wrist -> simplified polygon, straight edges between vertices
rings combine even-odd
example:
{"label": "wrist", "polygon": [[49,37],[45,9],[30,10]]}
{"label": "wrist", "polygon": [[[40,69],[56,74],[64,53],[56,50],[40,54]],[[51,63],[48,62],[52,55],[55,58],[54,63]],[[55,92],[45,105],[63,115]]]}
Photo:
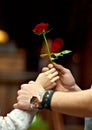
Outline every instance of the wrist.
{"label": "wrist", "polygon": [[30,105],[31,109],[39,109],[37,110],[47,109],[51,110],[51,100],[54,93],[54,91],[52,90],[47,90],[49,91],[45,91],[41,93],[37,93],[39,94],[33,96],[30,101]]}
{"label": "wrist", "polygon": [[32,110],[35,109],[42,109],[41,103],[42,101],[42,99],[46,91],[44,90],[39,92],[33,96],[32,97],[30,100],[30,106]]}
{"label": "wrist", "polygon": [[81,91],[80,87],[75,83],[71,88],[71,91]]}

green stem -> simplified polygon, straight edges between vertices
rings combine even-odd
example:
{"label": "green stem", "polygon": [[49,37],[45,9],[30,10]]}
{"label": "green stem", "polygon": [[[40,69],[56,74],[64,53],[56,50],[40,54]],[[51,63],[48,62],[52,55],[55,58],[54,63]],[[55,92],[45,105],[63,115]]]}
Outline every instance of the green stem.
{"label": "green stem", "polygon": [[45,34],[45,32],[43,32],[43,36],[45,41],[48,52],[49,57],[50,61],[51,62],[52,62],[51,57],[51,55],[49,47]]}

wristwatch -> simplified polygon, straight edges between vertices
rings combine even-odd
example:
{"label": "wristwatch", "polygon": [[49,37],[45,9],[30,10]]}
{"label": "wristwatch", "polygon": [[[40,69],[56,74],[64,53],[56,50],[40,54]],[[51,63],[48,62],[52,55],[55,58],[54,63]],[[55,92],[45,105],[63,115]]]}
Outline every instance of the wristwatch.
{"label": "wristwatch", "polygon": [[47,91],[41,91],[35,95],[30,99],[30,105],[31,109],[35,109],[40,110],[47,109],[51,110],[51,105],[50,107],[52,97],[54,93],[54,90],[49,90]]}
{"label": "wristwatch", "polygon": [[31,109],[36,109],[41,110],[42,108],[42,104],[41,104],[43,96],[44,95],[46,91],[44,90],[43,90],[39,92],[33,96],[30,100],[30,105]]}

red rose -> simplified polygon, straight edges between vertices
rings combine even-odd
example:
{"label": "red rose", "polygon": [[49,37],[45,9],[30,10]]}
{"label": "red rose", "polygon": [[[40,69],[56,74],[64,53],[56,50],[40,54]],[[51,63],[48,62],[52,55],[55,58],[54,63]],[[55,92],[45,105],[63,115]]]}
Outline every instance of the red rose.
{"label": "red rose", "polygon": [[42,32],[47,30],[49,25],[48,23],[42,23],[44,22],[41,23],[36,25],[34,29],[33,28],[33,32],[41,33]]}
{"label": "red rose", "polygon": [[47,23],[41,22],[41,23],[36,25],[33,30],[34,34],[38,35],[42,35],[44,39],[47,49],[48,54],[42,54],[39,56],[44,57],[48,55],[49,57],[50,62],[55,61],[53,60],[58,59],[59,56],[64,56],[62,55],[67,54],[71,52],[70,50],[66,50],[61,52],[59,52],[62,47],[63,47],[64,43],[63,39],[59,38],[55,39],[52,44],[51,47],[50,47],[48,42],[46,38],[46,34],[50,32],[51,30],[52,29],[48,30],[48,28],[49,24]]}
{"label": "red rose", "polygon": [[52,44],[51,51],[51,52],[55,53],[59,52],[62,47],[63,47],[64,43],[63,39],[59,38],[56,38]]}

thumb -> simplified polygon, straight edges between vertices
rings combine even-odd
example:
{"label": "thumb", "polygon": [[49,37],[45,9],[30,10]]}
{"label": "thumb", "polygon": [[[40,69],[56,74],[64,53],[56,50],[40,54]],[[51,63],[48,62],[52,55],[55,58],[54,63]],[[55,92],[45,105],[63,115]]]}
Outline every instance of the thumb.
{"label": "thumb", "polygon": [[56,69],[61,72],[65,72],[65,68],[61,65],[54,62],[53,64]]}

